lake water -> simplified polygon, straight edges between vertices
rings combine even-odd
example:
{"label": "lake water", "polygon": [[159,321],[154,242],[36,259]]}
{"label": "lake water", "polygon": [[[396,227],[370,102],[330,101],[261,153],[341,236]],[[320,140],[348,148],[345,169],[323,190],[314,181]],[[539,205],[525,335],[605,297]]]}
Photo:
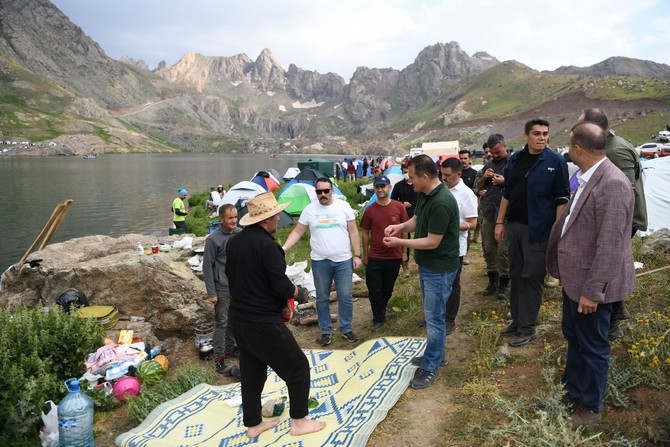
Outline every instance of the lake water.
{"label": "lake water", "polygon": [[[0,273],[19,260],[37,237],[58,204],[70,198],[74,201],[51,243],[89,235],[119,236],[130,233],[161,236],[167,234],[172,222],[171,204],[179,188],[186,188],[190,193],[206,191],[219,184],[226,186],[249,179],[259,170],[276,169],[281,177],[289,167],[314,156],[280,154],[275,159],[263,154],[134,154],[130,155],[104,155],[97,159],[88,160],[80,157],[30,158],[0,158],[0,191],[5,199],[0,228]],[[318,158],[337,159],[338,156],[319,155]]]}

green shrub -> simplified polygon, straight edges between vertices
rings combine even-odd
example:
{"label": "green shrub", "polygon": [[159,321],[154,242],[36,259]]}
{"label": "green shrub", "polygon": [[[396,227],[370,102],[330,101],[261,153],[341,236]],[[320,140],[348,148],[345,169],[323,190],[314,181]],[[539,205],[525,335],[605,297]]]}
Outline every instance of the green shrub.
{"label": "green shrub", "polygon": [[188,391],[197,385],[202,383],[213,384],[215,379],[213,370],[206,370],[198,366],[191,364],[187,364],[174,375],[166,378],[153,386],[142,386],[141,393],[137,396],[131,396],[126,398],[128,413],[139,422],[142,422],[156,407],[165,402],[175,398]]}
{"label": "green shrub", "polygon": [[90,320],[63,313],[58,307],[46,312],[40,308],[36,309],[0,310],[0,445],[15,445],[26,440],[35,440],[42,422],[40,413],[46,401],[51,400],[57,404],[66,393],[63,381],[71,377],[80,377],[85,371],[84,361],[87,354],[94,352],[100,346],[103,332],[102,327]]}

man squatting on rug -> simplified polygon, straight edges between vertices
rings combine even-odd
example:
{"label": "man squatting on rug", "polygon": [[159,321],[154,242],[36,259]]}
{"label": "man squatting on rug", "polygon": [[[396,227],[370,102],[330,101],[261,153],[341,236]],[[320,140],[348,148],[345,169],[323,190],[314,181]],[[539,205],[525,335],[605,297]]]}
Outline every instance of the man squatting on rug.
{"label": "man squatting on rug", "polygon": [[294,337],[282,320],[282,314],[288,299],[298,295],[299,290],[286,275],[286,264],[283,251],[272,236],[278,225],[280,212],[291,203],[278,204],[273,194],[268,192],[256,196],[248,202],[248,212],[240,221],[240,225],[245,226],[244,230],[230,239],[227,248],[228,260],[225,271],[229,281],[231,298],[230,313],[233,332],[240,352],[241,392],[243,407],[243,420],[249,438],[256,438],[263,432],[276,426],[280,420],[262,420],[261,396],[267,376],[267,367],[270,366],[287,385],[290,402],[291,435],[298,436],[319,431],[325,427],[325,422],[307,419],[310,384],[310,367],[307,359]]}

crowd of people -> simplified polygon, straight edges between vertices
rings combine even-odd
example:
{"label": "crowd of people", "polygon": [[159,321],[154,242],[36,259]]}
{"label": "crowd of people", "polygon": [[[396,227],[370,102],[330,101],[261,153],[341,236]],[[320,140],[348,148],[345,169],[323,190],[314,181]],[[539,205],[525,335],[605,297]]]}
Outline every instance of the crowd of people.
{"label": "crowd of people", "polygon": [[[370,330],[375,333],[385,328],[387,308],[399,274],[408,275],[410,253],[417,265],[427,342],[423,354],[410,360],[418,368],[409,385],[416,389],[428,388],[439,376],[439,369],[449,363],[445,353],[446,337],[455,331],[461,293],[460,274],[467,261],[468,247],[480,237],[489,282],[481,294],[509,302],[511,322],[501,333],[510,347],[521,348],[536,339],[538,318],[547,275],[560,280],[563,290],[562,331],[568,345],[566,366],[562,377],[566,403],[573,411],[573,426],[592,425],[600,420],[610,356],[610,341],[621,337],[620,321],[629,317],[623,303],[635,284],[630,237],[647,226],[638,155],[627,142],[613,133],[602,110],[590,109],[582,114],[569,135],[569,157],[578,168],[575,185],[571,186],[566,159],[549,147],[550,123],[540,118],[529,120],[523,128],[525,146],[510,154],[502,134],[492,133],[482,147],[486,158],[480,171],[473,169],[471,154],[466,150],[437,162],[427,155],[414,156],[402,164],[403,179],[394,184],[379,170],[372,181],[377,201],[367,206],[360,221],[360,237],[355,213],[347,202],[333,198],[333,180],[324,177],[315,181],[317,200],[306,207],[282,247],[272,237],[285,204],[279,205],[272,193],[261,194],[248,201],[248,214],[238,223],[234,206],[219,208],[220,227],[206,239],[203,266],[208,301],[215,305],[215,362],[217,372],[225,373],[225,357],[239,356],[244,422],[252,439],[278,423],[261,419],[261,395],[268,365],[286,382],[291,400],[291,435],[302,435],[323,429],[325,423],[308,420],[309,366],[305,356],[282,319],[288,300],[299,293],[286,275],[285,254],[309,231],[310,256],[315,288],[320,345],[332,344],[333,328],[329,297],[333,284],[337,295],[339,334],[351,344],[360,341],[353,326],[352,276],[356,269],[364,267],[372,315]],[[336,163],[336,177],[355,178],[356,159]],[[364,171],[378,167],[378,160],[362,159]],[[180,210],[177,198],[172,208]]]}

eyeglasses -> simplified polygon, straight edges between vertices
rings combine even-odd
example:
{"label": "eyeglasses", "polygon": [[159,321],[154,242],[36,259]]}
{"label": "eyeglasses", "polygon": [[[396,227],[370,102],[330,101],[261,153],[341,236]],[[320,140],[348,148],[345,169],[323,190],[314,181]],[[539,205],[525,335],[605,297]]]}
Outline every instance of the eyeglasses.
{"label": "eyeglasses", "polygon": [[316,189],[315,191],[317,195],[325,194],[329,194],[331,191],[331,189],[330,188],[326,188],[324,189]]}

